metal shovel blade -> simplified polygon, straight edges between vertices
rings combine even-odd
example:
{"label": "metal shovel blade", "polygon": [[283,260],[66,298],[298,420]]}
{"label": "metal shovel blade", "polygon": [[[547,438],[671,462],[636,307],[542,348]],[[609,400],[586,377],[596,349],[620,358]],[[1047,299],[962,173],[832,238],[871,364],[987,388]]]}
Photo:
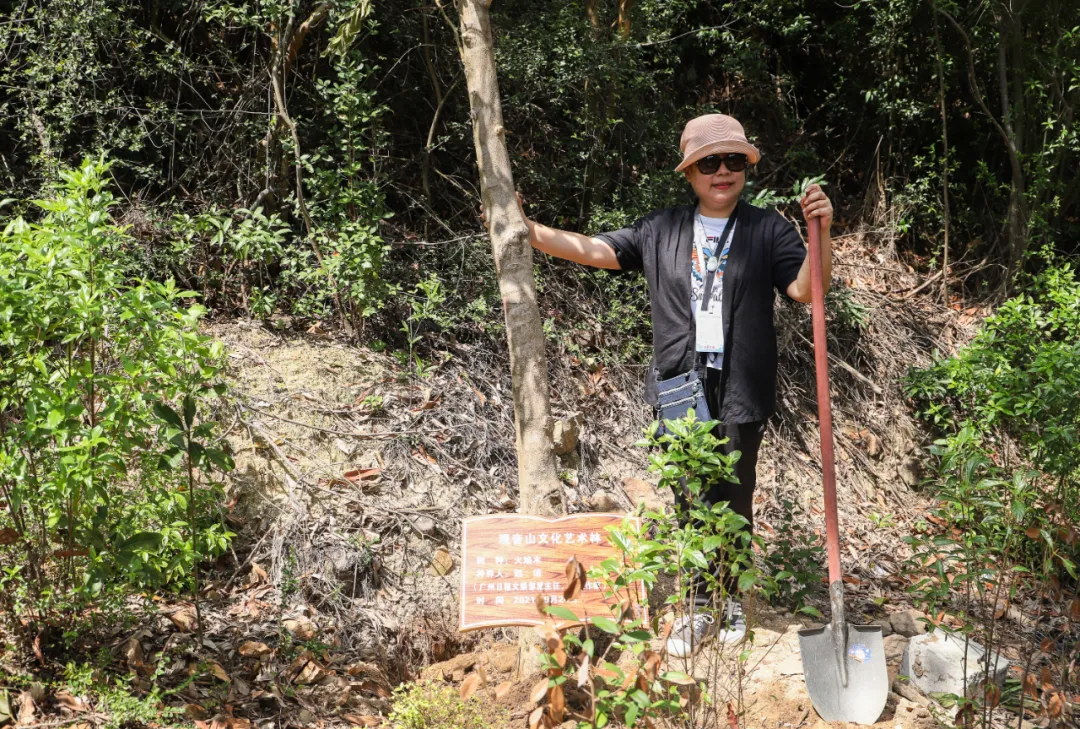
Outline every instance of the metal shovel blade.
{"label": "metal shovel blade", "polygon": [[879,626],[847,626],[843,669],[846,669],[846,684],[837,656],[836,645],[833,639],[833,626],[827,625],[821,628],[799,630],[799,640],[805,683],[814,707],[825,722],[841,721],[862,724],[872,724],[878,720],[886,704],[889,690],[882,632]]}

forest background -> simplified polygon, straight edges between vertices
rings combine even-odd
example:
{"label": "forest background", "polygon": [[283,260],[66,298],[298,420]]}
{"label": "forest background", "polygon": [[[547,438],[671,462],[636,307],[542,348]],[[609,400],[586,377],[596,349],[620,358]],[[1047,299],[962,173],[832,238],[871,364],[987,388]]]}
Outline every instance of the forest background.
{"label": "forest background", "polygon": [[[123,600],[130,588],[188,587],[201,557],[225,554],[234,535],[220,517],[221,475],[234,465],[219,436],[222,351],[200,333],[200,321],[251,318],[279,331],[333,332],[377,352],[391,352],[420,381],[449,359],[449,344],[503,353],[506,338],[490,249],[478,221],[479,191],[455,11],[451,5],[374,0],[230,2],[219,0],[1,0],[0,5],[0,212],[6,224],[0,255],[0,427],[7,615],[77,614],[90,601]],[[1073,263],[1080,234],[1080,5],[1066,0],[854,0],[850,5],[819,1],[593,0],[543,3],[497,0],[492,8],[507,144],[529,215],[547,224],[589,233],[618,228],[657,208],[688,202],[690,191],[674,169],[682,125],[697,114],[719,111],[738,117],[765,155],[749,176],[749,198],[781,209],[798,181],[821,174],[838,212],[834,236],[871,238],[887,262],[920,277],[910,289],[949,309],[1005,304],[966,349],[911,374],[903,384],[909,405],[943,441],[941,483],[986,489],[976,472],[1006,481],[1029,468],[1044,488],[1003,504],[1014,526],[1046,528],[1039,545],[981,544],[1042,571],[1060,597],[1076,599],[1076,525],[1080,511],[1076,448],[1080,393],[1080,292]],[[546,333],[585,368],[644,362],[650,341],[645,282],[536,258],[537,280]],[[842,284],[830,297],[830,316],[857,329],[865,311]],[[40,622],[22,621],[28,646],[41,639]],[[985,524],[985,511],[968,511],[965,525]],[[1025,469],[1000,454],[1013,442]],[[116,499],[135,482],[137,498]]]}

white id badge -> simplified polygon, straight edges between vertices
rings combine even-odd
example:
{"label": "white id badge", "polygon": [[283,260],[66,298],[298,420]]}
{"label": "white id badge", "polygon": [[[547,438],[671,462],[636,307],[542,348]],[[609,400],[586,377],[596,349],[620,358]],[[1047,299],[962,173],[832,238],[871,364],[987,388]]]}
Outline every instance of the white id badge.
{"label": "white id badge", "polygon": [[715,353],[723,351],[724,345],[724,337],[722,319],[720,311],[700,310],[696,318],[696,351],[701,352]]}

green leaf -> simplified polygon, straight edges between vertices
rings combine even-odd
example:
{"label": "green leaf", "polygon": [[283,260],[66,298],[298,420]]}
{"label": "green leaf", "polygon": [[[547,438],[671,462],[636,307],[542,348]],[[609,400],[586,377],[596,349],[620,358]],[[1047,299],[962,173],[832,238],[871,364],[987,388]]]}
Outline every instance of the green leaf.
{"label": "green leaf", "polygon": [[709,553],[714,552],[725,544],[726,540],[726,537],[722,535],[714,535],[705,538],[703,544],[703,551]]}
{"label": "green leaf", "polygon": [[639,707],[635,704],[630,704],[627,708],[625,714],[625,725],[632,728],[635,724],[639,713]]}
{"label": "green leaf", "polygon": [[46,427],[50,430],[55,430],[64,419],[64,414],[62,410],[54,409],[49,412],[46,423]]}
{"label": "green leaf", "polygon": [[219,468],[221,471],[228,472],[232,471],[235,467],[234,459],[228,453],[220,449],[210,448],[205,448],[205,454],[209,461]]}
{"label": "green leaf", "polygon": [[685,555],[693,565],[701,569],[708,569],[709,565],[707,560],[703,553],[699,550],[688,550]]}
{"label": "green leaf", "polygon": [[660,678],[665,681],[682,685],[693,685],[697,682],[693,678],[683,672],[675,671],[669,671],[662,674]]}
{"label": "green leaf", "polygon": [[156,416],[173,427],[181,431],[185,429],[182,421],[179,415],[167,404],[159,401],[153,405],[153,411]]}
{"label": "green leaf", "polygon": [[202,467],[207,459],[206,458],[205,450],[202,445],[196,442],[190,442],[190,455],[192,460],[192,464]]}
{"label": "green leaf", "polygon": [[119,553],[142,551],[153,551],[159,549],[163,538],[160,533],[152,532],[138,532],[117,545],[116,550]]}
{"label": "green leaf", "polygon": [[175,470],[179,468],[183,462],[184,455],[184,451],[175,446],[170,448],[162,454],[159,460],[158,468],[164,471]]}
{"label": "green leaf", "polygon": [[621,632],[619,625],[611,619],[602,617],[595,617],[591,619],[592,625],[610,634],[617,635]]}
{"label": "green leaf", "polygon": [[574,612],[567,608],[559,606],[549,606],[544,609],[546,613],[554,617],[576,622],[580,620]]}
{"label": "green leaf", "polygon": [[194,397],[188,393],[184,398],[183,403],[184,418],[186,429],[191,429],[194,422],[196,411],[196,405]]}

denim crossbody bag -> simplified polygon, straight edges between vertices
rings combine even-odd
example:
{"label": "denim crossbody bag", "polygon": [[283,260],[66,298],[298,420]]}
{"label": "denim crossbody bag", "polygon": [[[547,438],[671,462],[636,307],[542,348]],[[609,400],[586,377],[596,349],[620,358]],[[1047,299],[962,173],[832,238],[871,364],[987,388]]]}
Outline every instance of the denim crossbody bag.
{"label": "denim crossbody bag", "polygon": [[[704,422],[712,419],[706,398],[704,378],[699,365],[690,371],[661,381],[658,370],[654,370],[657,381],[658,398],[657,413],[659,424],[657,435],[663,435],[666,431],[663,421],[684,418],[689,410],[693,411],[697,419]],[[702,358],[698,357],[698,364]]]}
{"label": "denim crossbody bag", "polygon": [[[660,424],[656,435],[663,435],[666,431],[663,421],[684,418],[687,414],[688,410],[692,410],[697,420],[704,422],[713,419],[706,399],[704,374],[706,357],[701,353],[696,354],[694,368],[687,372],[664,380],[660,379],[659,370],[654,368],[658,391],[657,416]],[[710,298],[718,266],[714,260],[706,268],[703,300],[707,308]],[[716,249],[717,253],[726,252],[737,214],[737,208],[729,218]]]}

